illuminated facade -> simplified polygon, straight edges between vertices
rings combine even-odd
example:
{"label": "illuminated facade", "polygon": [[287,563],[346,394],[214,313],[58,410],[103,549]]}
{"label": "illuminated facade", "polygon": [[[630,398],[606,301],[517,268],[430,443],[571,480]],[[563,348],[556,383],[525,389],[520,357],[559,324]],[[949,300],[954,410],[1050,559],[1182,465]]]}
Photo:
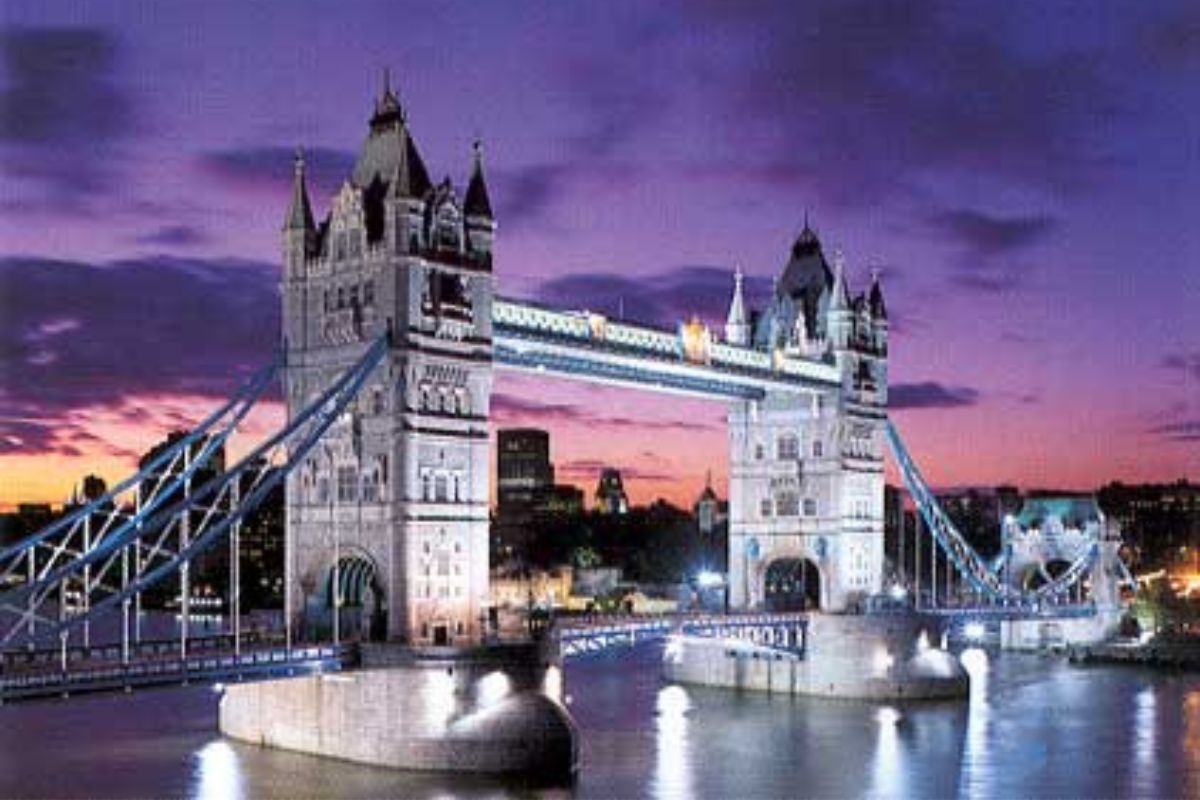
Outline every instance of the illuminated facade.
{"label": "illuminated facade", "polygon": [[[882,589],[883,553],[884,435],[887,395],[888,321],[879,281],[874,278],[868,292],[851,298],[840,256],[831,270],[816,234],[807,225],[797,239],[768,306],[751,330],[747,324],[741,282],[737,278],[726,329],[728,339],[748,336],[752,349],[772,354],[776,362],[817,361],[835,366],[838,384],[802,398],[787,393],[769,392],[761,399],[748,399],[732,404],[729,417],[731,454],[729,556],[732,605],[736,607],[802,607],[816,601],[821,607],[839,611]],[[819,592],[808,581],[768,580],[768,575],[819,575]]]}
{"label": "illuminated facade", "polygon": [[492,245],[495,227],[478,146],[465,195],[461,199],[448,179],[436,185],[430,179],[397,96],[385,86],[353,171],[333,198],[330,214],[319,225],[314,221],[305,185],[302,160],[297,160],[293,199],[284,225],[284,335],[287,346],[286,399],[291,416],[305,408],[380,336],[390,336],[390,356],[373,374],[350,411],[326,434],[319,449],[289,478],[287,488],[289,611],[309,621],[326,619],[339,594],[362,605],[353,618],[368,620],[373,633],[415,644],[455,644],[478,641],[488,589],[488,414],[491,384]]}

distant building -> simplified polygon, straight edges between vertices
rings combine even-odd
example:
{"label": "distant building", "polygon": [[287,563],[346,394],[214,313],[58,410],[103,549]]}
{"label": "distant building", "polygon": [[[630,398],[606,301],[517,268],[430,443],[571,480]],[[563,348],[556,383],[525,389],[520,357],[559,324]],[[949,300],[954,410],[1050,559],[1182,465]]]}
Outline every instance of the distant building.
{"label": "distant building", "polygon": [[722,527],[727,525],[728,515],[728,503],[719,498],[712,486],[710,471],[706,478],[706,485],[692,508],[697,520],[697,529],[702,535],[712,536],[718,533]]}
{"label": "distant building", "polygon": [[1195,558],[1195,550],[1200,547],[1200,485],[1183,480],[1169,484],[1126,485],[1121,483],[1107,484],[1096,495],[1102,509],[1120,525],[1122,538],[1129,550],[1132,562],[1141,569],[1156,569]]}
{"label": "distant building", "polygon": [[542,494],[554,486],[554,468],[550,460],[549,433],[544,430],[529,428],[499,430],[497,436],[497,498],[500,512],[525,510],[521,507],[533,507]]}
{"label": "distant building", "polygon": [[728,502],[720,499],[712,486],[710,471],[706,478],[706,485],[692,508],[696,521],[696,526],[701,538],[701,556],[704,568],[711,571],[724,572],[726,566],[727,554],[729,507]]}
{"label": "distant building", "polygon": [[601,473],[595,494],[596,511],[606,514],[626,514],[629,509],[629,502],[624,489],[620,471],[612,467],[605,467]]}

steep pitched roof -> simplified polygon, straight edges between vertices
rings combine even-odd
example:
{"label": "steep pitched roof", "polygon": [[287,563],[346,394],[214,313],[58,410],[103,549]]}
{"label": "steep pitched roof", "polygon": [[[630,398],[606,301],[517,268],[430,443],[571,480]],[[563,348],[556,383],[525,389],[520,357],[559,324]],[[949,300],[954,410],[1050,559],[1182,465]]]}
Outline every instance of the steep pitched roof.
{"label": "steep pitched roof", "polygon": [[385,84],[384,94],[376,103],[374,114],[371,118],[368,136],[361,150],[351,177],[352,183],[359,188],[367,188],[375,178],[388,184],[393,196],[422,197],[432,186],[427,170],[408,128],[405,114],[399,100],[389,85]]}
{"label": "steep pitched roof", "polygon": [[887,320],[887,312],[880,284],[878,273],[873,274],[869,297],[869,306],[872,317],[883,320]]}
{"label": "steep pitched roof", "polygon": [[299,230],[310,231],[314,229],[314,221],[305,181],[305,167],[302,153],[297,151],[294,164],[294,176],[292,197],[284,226],[284,230]]}
{"label": "steep pitched roof", "polygon": [[477,139],[473,146],[474,153],[473,166],[464,201],[464,211],[467,216],[475,216],[493,219],[494,217],[484,176],[482,161],[482,145]]}

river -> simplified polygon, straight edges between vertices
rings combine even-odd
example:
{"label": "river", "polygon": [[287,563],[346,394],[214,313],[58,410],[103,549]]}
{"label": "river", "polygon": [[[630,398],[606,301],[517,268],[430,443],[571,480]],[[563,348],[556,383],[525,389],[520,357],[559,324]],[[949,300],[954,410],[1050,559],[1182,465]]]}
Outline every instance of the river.
{"label": "river", "polygon": [[217,693],[210,688],[192,687],[0,707],[0,797],[181,797],[231,800],[238,798],[508,797],[659,798],[930,797],[1007,798],[1200,797],[1200,675],[1113,667],[1075,667],[1052,657],[967,654],[974,681],[971,702],[876,705],[663,685],[658,676],[659,648],[648,646],[569,664],[566,674],[569,705],[581,732],[581,769],[573,786],[543,787],[471,777],[408,774],[225,742],[216,732]]}

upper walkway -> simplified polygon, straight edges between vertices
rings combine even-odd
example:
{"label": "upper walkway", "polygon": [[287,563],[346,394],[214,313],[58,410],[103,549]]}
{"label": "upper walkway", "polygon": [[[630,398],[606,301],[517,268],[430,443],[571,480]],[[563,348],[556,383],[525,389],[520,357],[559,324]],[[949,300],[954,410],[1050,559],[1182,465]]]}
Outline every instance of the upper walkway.
{"label": "upper walkway", "polygon": [[833,363],[781,352],[772,353],[720,342],[700,322],[682,324],[677,333],[611,319],[596,313],[550,309],[522,301],[496,298],[493,305],[493,352],[496,363],[506,367],[625,386],[711,398],[761,399],[769,392],[808,393],[840,385],[840,375]]}

